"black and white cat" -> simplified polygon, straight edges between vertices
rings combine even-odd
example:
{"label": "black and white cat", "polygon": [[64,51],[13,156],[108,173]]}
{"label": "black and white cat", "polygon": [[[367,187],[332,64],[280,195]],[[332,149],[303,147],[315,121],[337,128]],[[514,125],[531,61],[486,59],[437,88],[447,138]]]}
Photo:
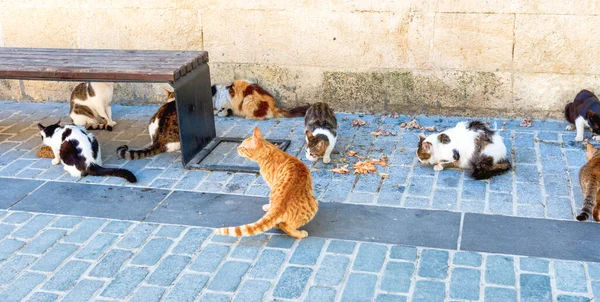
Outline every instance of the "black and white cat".
{"label": "black and white cat", "polygon": [[325,103],[319,102],[312,105],[307,111],[305,117],[306,158],[311,161],[316,161],[320,158],[323,158],[323,162],[327,164],[331,161],[330,155],[335,145],[337,137],[337,120],[334,111]]}
{"label": "black and white cat", "polygon": [[440,171],[446,168],[455,168],[471,170],[471,176],[476,179],[487,179],[493,176],[498,175],[510,170],[511,166],[508,157],[506,146],[504,144],[502,136],[490,129],[483,123],[479,121],[473,121],[469,123],[465,122],[459,122],[455,127],[440,133],[430,135],[426,137],[420,135],[417,152],[417,159],[423,164],[429,164],[434,165],[434,170]]}
{"label": "black and white cat", "polygon": [[114,176],[123,178],[132,183],[138,182],[135,176],[130,170],[115,168],[102,168],[101,151],[97,140],[92,133],[87,133],[85,129],[79,126],[73,125],[60,126],[60,122],[47,126],[37,123],[44,144],[50,147],[54,154],[53,165],[57,165],[63,162],[64,170],[74,177],[83,177],[88,175],[97,176]]}

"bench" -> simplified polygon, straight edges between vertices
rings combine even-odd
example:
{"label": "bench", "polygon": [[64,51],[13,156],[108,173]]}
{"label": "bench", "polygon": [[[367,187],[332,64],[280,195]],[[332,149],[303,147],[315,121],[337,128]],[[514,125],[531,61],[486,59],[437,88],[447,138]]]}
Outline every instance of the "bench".
{"label": "bench", "polygon": [[182,161],[184,168],[189,168],[195,157],[205,157],[204,152],[199,152],[216,137],[208,59],[208,53],[204,51],[159,51],[125,50],[25,48],[0,48],[0,79],[45,80],[76,81],[139,82],[169,83],[173,87],[175,94],[181,144]]}

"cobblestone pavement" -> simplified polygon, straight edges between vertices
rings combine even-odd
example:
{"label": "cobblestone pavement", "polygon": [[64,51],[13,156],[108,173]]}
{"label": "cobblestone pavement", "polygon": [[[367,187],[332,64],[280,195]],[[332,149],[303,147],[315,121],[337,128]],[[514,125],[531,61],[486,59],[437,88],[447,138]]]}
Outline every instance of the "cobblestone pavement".
{"label": "cobblestone pavement", "polygon": [[[213,229],[180,225],[37,213],[9,210],[0,212],[0,301],[269,301],[279,300],[330,301],[588,301],[600,297],[600,263],[462,251],[450,250],[314,237],[298,241],[283,235],[261,235],[238,240],[211,234]],[[582,200],[576,173],[584,160],[583,145],[574,143],[574,133],[565,131],[566,122],[534,120],[532,128],[521,128],[518,121],[490,120],[491,127],[507,129],[502,132],[511,151],[515,170],[490,181],[474,181],[462,172],[453,170],[434,172],[432,168],[419,165],[414,154],[420,131],[402,129],[398,126],[409,117],[393,118],[369,115],[339,114],[340,127],[334,165],[310,164],[319,201],[342,205],[346,203],[407,208],[572,220]],[[123,161],[115,158],[114,152],[119,145],[142,146],[148,142],[147,121],[157,106],[130,107],[114,106],[113,115],[118,124],[114,132],[95,132],[100,139],[105,164],[132,169],[141,181],[133,187],[230,194],[268,196],[268,186],[255,174],[182,170],[178,153],[165,154],[145,160]],[[43,183],[74,182],[118,186],[132,186],[114,178],[87,177],[80,180],[66,175],[61,167],[51,166],[50,160],[34,157],[40,141],[35,122],[51,123],[67,115],[68,105],[0,102],[0,185],[4,179],[37,179]],[[218,136],[246,137],[257,124],[269,138],[289,138],[292,142],[287,152],[303,157],[303,119],[286,119],[257,122],[234,118],[217,118]],[[329,172],[330,167],[354,162],[355,158],[343,156],[350,149],[373,159],[388,155],[389,166],[377,171],[390,174],[386,180],[377,174],[363,175],[340,175]],[[233,144],[224,146],[207,161],[244,164],[234,152]],[[419,117],[421,125],[442,128],[455,125],[457,118]],[[370,133],[378,129],[396,132],[396,136],[373,137]],[[351,127],[353,118],[368,122],[364,127]],[[395,232],[382,226],[380,232]]]}
{"label": "cobblestone pavement", "polygon": [[195,301],[253,301],[294,300],[317,301],[407,301],[409,296],[414,301],[474,300],[497,301],[588,301],[595,295],[600,298],[600,264],[513,256],[487,254],[337,240],[312,237],[299,241],[283,235],[260,235],[239,240],[210,234],[212,229],[92,218],[38,214],[14,211],[2,211],[0,226],[0,290],[0,301],[97,301],[129,299],[133,301]]}
{"label": "cobblestone pavement", "polygon": [[[505,145],[512,150],[513,171],[488,181],[475,181],[461,171],[451,170],[436,172],[430,167],[420,165],[416,159],[415,152],[420,130],[409,130],[400,128],[401,123],[411,118],[404,116],[395,118],[367,115],[338,114],[339,125],[338,138],[331,164],[305,162],[311,166],[316,194],[321,202],[332,202],[380,205],[424,209],[431,209],[557,219],[573,219],[581,204],[582,198],[578,180],[578,170],[585,161],[583,145],[574,142],[575,132],[565,130],[566,122],[552,121],[544,122],[534,121],[531,128],[520,127],[518,121],[489,120],[491,127],[504,128]],[[118,159],[115,152],[117,147],[124,144],[142,147],[148,143],[147,125],[149,118],[156,110],[156,106],[129,107],[113,106],[114,119],[119,123],[113,132],[94,132],[100,141],[105,164],[109,166],[120,166],[132,170],[140,180],[135,186],[180,190],[261,196],[267,196],[268,188],[262,178],[252,173],[211,172],[198,170],[188,172],[182,168],[179,153],[168,153],[144,160],[127,161]],[[39,159],[34,155],[41,142],[35,122],[52,123],[67,116],[68,108],[66,104],[45,104],[0,102],[0,176],[20,178],[133,186],[119,178],[88,177],[81,179],[72,178],[59,166],[52,166],[49,159]],[[260,121],[249,121],[238,118],[217,118],[217,136],[246,137],[250,135],[254,126],[259,126],[268,139],[290,139],[289,153],[304,158],[303,118]],[[388,157],[389,166],[377,169],[379,173],[388,173],[390,178],[384,179],[379,174],[357,175],[331,173],[330,168],[353,163],[358,159],[344,155],[350,149],[370,158]],[[231,165],[248,163],[238,156],[233,143],[219,146],[204,163],[226,162]],[[418,117],[422,126],[436,126],[439,130],[455,124],[460,118]],[[396,136],[374,136],[369,134],[377,129],[395,132]],[[352,119],[362,119],[368,123],[362,128],[350,126]],[[348,160],[344,163],[340,161],[342,157]]]}

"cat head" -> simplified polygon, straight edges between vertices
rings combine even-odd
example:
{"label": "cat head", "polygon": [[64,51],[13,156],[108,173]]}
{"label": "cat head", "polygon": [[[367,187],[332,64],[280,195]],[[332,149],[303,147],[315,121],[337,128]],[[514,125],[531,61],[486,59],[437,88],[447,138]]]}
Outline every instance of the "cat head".
{"label": "cat head", "polygon": [[426,138],[426,137],[421,134],[419,136],[419,140],[417,152],[416,152],[419,162],[423,164],[429,163],[430,158],[431,159],[433,151],[432,144],[431,142],[425,142]]}
{"label": "cat head", "polygon": [[307,142],[306,151],[308,156],[307,156],[310,160],[315,161],[319,158],[321,158],[324,156],[325,152],[329,145],[329,141],[327,137],[323,135],[319,135],[315,136],[307,129],[305,133]]}
{"label": "cat head", "polygon": [[175,100],[175,94],[174,92],[169,90],[165,88],[163,88],[163,89],[165,93],[167,98],[167,102],[170,102]]}
{"label": "cat head", "polygon": [[265,140],[262,135],[258,127],[255,127],[254,131],[252,136],[244,140],[237,149],[239,155],[246,158],[253,160],[257,159],[261,155],[261,151],[270,143]]}
{"label": "cat head", "polygon": [[232,106],[231,99],[234,94],[234,89],[232,84],[226,85],[220,84],[216,84],[211,86],[212,97],[213,99],[213,109],[214,115],[219,115],[217,116],[224,117],[230,115],[232,112]]}
{"label": "cat head", "polygon": [[598,149],[593,146],[593,145],[588,142],[586,145],[586,161],[589,161],[596,153]]}
{"label": "cat head", "polygon": [[40,123],[37,124],[38,129],[40,130],[40,134],[43,142],[46,145],[50,145],[52,138],[57,130],[61,128],[61,121],[60,119],[57,123],[49,125],[50,126],[44,126]]}
{"label": "cat head", "polygon": [[599,116],[596,112],[589,110],[586,115],[586,119],[593,132],[596,134],[600,134],[600,114]]}

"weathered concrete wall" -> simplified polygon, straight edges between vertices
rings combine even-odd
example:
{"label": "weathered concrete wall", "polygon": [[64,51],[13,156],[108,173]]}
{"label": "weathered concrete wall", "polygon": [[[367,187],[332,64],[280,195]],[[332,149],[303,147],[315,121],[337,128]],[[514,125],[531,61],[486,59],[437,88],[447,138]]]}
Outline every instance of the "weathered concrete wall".
{"label": "weathered concrete wall", "polygon": [[[600,92],[600,44],[594,39],[600,35],[600,0],[561,1],[547,0],[306,0],[290,1],[268,0],[122,0],[0,0],[0,46],[147,49],[204,49],[209,51],[212,79],[214,83],[240,78],[255,80],[267,88],[287,106],[322,100],[330,102],[339,111],[425,113],[444,114],[524,116],[559,116],[564,105],[583,87]],[[17,81],[0,81],[0,98],[26,100],[67,100],[72,83]],[[121,84],[116,88],[117,98],[123,102],[164,102],[160,85],[139,84]]]}

